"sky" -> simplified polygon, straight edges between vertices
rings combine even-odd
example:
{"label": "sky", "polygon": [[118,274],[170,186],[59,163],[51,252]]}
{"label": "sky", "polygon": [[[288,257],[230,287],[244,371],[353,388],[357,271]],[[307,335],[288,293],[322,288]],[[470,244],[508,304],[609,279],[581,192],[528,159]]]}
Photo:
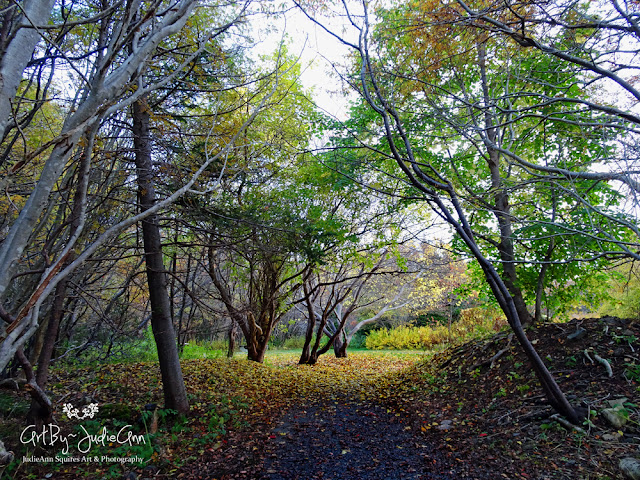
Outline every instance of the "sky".
{"label": "sky", "polygon": [[[264,25],[258,25],[255,34],[259,40],[256,52],[260,54],[273,52],[283,37],[284,32],[288,38],[290,54],[299,56],[303,71],[301,76],[302,84],[313,91],[313,96],[317,104],[329,114],[341,119],[347,119],[347,105],[349,96],[345,97],[341,82],[334,70],[333,64],[344,65],[349,51],[347,47],[309,19],[298,8],[291,8],[285,15],[270,20],[271,26],[269,33],[264,32]],[[342,29],[342,23],[339,18],[327,19],[336,29]]]}

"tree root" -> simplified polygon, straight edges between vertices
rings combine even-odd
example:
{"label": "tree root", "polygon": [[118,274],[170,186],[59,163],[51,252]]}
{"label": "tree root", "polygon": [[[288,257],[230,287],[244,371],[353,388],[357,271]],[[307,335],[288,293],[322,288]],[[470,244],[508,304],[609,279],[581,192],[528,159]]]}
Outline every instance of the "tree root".
{"label": "tree root", "polygon": [[509,351],[513,337],[513,333],[507,336],[508,341],[506,346],[495,354],[490,359],[479,362],[473,365],[469,370],[469,372],[473,372],[476,369],[488,365],[491,370],[493,368],[496,361]]}
{"label": "tree root", "polygon": [[594,356],[595,360],[602,364],[605,368],[609,377],[613,377],[612,367],[611,366],[609,362],[605,359],[601,357],[594,353]]}
{"label": "tree root", "polygon": [[589,354],[589,353],[588,349],[585,349],[583,353],[586,357],[592,364],[595,363],[594,360],[602,364],[605,368],[609,377],[613,377],[613,373],[612,368],[609,362],[605,359],[601,357],[594,352],[592,352],[593,354],[593,360]]}
{"label": "tree root", "polygon": [[[0,441],[0,467],[4,467],[5,466],[14,460],[14,453],[10,451],[7,451],[2,441]],[[0,472],[1,474],[1,469]]]}
{"label": "tree root", "polygon": [[550,418],[556,421],[566,428],[571,431],[574,430],[578,432],[583,434],[587,432],[586,431],[580,427],[573,424],[558,414],[553,414]]}

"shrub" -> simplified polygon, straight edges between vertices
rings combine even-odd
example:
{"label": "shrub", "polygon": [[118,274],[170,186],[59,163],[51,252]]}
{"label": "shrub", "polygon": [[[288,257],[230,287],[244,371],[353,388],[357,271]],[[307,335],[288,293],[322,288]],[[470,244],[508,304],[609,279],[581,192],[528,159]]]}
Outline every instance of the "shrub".
{"label": "shrub", "polygon": [[[282,344],[281,348],[286,350],[293,349],[302,349],[304,345],[305,340],[305,336],[295,336],[287,339]],[[315,341],[315,335],[312,340],[312,342]]]}
{"label": "shrub", "polygon": [[365,346],[369,349],[428,349],[443,343],[453,343],[466,340],[473,337],[485,336],[500,330],[506,325],[506,321],[495,311],[477,307],[461,311],[459,320],[453,324],[450,332],[447,326],[440,325],[417,327],[402,326],[392,329],[384,329],[371,332],[367,338]]}
{"label": "shrub", "polygon": [[[449,325],[449,312],[445,311],[440,311],[434,310],[416,316],[412,323],[419,327],[424,326]],[[451,320],[453,324],[458,321],[463,310],[457,306],[451,313]]]}

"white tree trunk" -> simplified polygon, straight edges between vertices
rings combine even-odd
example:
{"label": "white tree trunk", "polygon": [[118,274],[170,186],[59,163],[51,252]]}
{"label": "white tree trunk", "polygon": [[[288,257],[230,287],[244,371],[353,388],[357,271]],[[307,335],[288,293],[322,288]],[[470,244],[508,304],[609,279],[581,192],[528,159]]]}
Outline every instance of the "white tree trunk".
{"label": "white tree trunk", "polygon": [[11,120],[12,114],[11,104],[15,96],[25,68],[31,58],[37,44],[40,39],[40,33],[34,28],[28,28],[32,25],[42,25],[48,22],[55,0],[25,0],[22,6],[23,14],[18,17],[19,29],[8,45],[0,60],[0,138],[3,138],[7,127]]}

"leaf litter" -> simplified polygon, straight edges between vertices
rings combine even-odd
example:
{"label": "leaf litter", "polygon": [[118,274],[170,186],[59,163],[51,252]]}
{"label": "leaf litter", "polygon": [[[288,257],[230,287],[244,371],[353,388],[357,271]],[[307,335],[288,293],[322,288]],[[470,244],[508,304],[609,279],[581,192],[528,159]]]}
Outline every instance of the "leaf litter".
{"label": "leaf litter", "polygon": [[[65,465],[47,478],[118,478],[133,472],[138,478],[229,479],[409,479],[595,479],[620,478],[618,459],[639,454],[638,414],[640,367],[637,345],[640,329],[636,323],[612,318],[574,321],[567,324],[545,324],[530,333],[539,351],[573,403],[593,411],[588,422],[576,429],[568,427],[547,407],[526,359],[505,333],[452,348],[436,356],[357,352],[342,360],[324,355],[316,366],[298,365],[295,354],[270,355],[266,366],[245,360],[205,359],[182,362],[192,410],[188,418],[163,415],[158,433],[153,436],[153,453],[138,465]],[[157,365],[136,363],[82,368],[72,372],[54,371],[51,381],[57,418],[61,417],[62,402],[80,404],[84,400],[99,403],[103,417],[113,415],[144,430],[140,420],[146,404],[163,402]],[[611,428],[601,412],[614,398],[626,398],[623,408],[629,420],[622,429]],[[33,464],[23,467],[21,473],[36,476],[45,472],[43,465]],[[614,375],[610,378],[604,366],[588,360],[595,354],[609,362]],[[587,334],[575,340],[567,337],[582,328]]]}

